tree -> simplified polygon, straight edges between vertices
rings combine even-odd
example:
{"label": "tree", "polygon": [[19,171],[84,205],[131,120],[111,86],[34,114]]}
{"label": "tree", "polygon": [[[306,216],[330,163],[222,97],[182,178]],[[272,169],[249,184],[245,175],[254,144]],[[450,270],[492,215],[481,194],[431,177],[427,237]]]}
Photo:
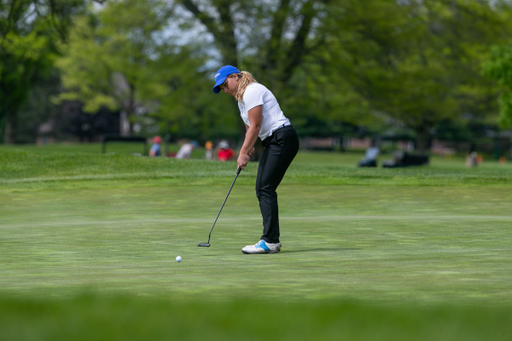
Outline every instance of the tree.
{"label": "tree", "polygon": [[185,47],[180,47],[179,54],[173,46],[162,47],[162,55],[157,64],[158,70],[165,70],[165,76],[168,89],[166,96],[161,100],[157,111],[150,114],[158,123],[161,132],[171,133],[175,138],[190,138],[205,141],[209,139],[224,138],[235,138],[239,136],[238,119],[227,109],[231,107],[231,102],[228,96],[219,96],[218,100],[212,101],[212,82],[205,67],[204,56],[206,52],[201,49],[201,44],[189,44]]}
{"label": "tree", "polygon": [[19,109],[26,100],[33,83],[46,74],[51,67],[57,53],[56,45],[57,41],[65,41],[67,34],[67,30],[72,21],[72,18],[84,8],[85,0],[13,0],[9,1],[1,0],[0,6],[0,124],[3,120],[4,132],[4,142],[8,144],[15,143],[17,134],[17,117]]}
{"label": "tree", "polygon": [[20,106],[27,98],[30,83],[35,73],[48,64],[51,53],[49,46],[48,25],[37,17],[27,24],[27,18],[30,14],[32,1],[13,1],[9,3],[5,1],[0,1],[0,33],[2,37],[0,44],[0,118],[4,119],[4,143],[11,144],[16,141],[17,112]]}
{"label": "tree", "polygon": [[[70,34],[69,44],[64,47],[64,56],[57,61],[57,65],[61,71],[63,84],[67,91],[59,96],[59,100],[82,100],[85,112],[94,113],[104,106],[112,110],[120,110],[123,118],[121,130],[124,135],[132,134],[137,118],[136,114],[158,111],[160,103],[168,94],[170,89],[168,82],[173,78],[172,72],[179,67],[170,63],[178,64],[178,60],[191,60],[185,50],[166,42],[163,31],[171,13],[171,8],[163,0],[126,0],[124,1],[110,1],[97,13],[80,17]],[[162,62],[167,59],[167,64]]]}
{"label": "tree", "polygon": [[329,15],[318,30],[326,37],[325,43],[318,52],[328,55],[331,67],[343,74],[351,86],[369,102],[372,108],[402,122],[416,133],[417,147],[422,154],[425,150],[430,129],[440,122],[459,116],[462,108],[470,100],[476,101],[475,92],[479,95],[488,92],[489,83],[482,78],[479,71],[479,63],[483,59],[485,47],[491,42],[499,40],[504,36],[502,29],[504,23],[495,9],[487,1],[473,2],[453,0],[443,0],[423,2],[405,1],[362,0],[344,2],[342,6],[329,6]]}
{"label": "tree", "polygon": [[497,81],[502,86],[503,90],[498,100],[500,109],[499,112],[499,124],[504,128],[508,128],[512,127],[512,46],[494,46],[491,51],[490,59],[484,65],[483,70],[485,75]]}
{"label": "tree", "polygon": [[[231,64],[250,71],[255,75],[257,80],[265,84],[276,94],[284,108],[300,109],[302,114],[296,111],[291,115],[306,116],[322,110],[318,105],[327,103],[320,100],[301,102],[301,106],[292,98],[288,104],[286,99],[292,88],[296,91],[305,91],[306,98],[310,98],[306,85],[298,80],[303,77],[308,58],[323,41],[322,37],[318,35],[317,28],[320,20],[327,15],[326,6],[327,1],[321,0],[277,0],[273,1],[223,0],[200,1],[194,0],[178,0],[177,3],[181,4],[213,38],[213,43],[220,55],[218,59],[220,64]],[[302,93],[293,92],[295,98],[302,97]],[[316,88],[315,93],[322,92]],[[232,107],[234,113],[237,107]]]}

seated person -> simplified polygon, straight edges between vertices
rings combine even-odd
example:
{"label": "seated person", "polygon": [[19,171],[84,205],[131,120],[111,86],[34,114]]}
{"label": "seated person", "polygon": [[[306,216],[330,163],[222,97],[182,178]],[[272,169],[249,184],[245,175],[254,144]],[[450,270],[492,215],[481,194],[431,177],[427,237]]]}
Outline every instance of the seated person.
{"label": "seated person", "polygon": [[198,143],[195,141],[193,141],[189,143],[184,143],[177,152],[175,157],[178,159],[189,159],[193,150],[198,146]]}
{"label": "seated person", "polygon": [[235,153],[230,147],[229,149],[229,145],[227,141],[224,140],[219,143],[218,147],[217,156],[218,160],[223,161],[228,161],[232,160],[235,155]]}
{"label": "seated person", "polygon": [[153,143],[154,143],[151,148],[149,154],[150,157],[161,156],[161,148],[160,146],[161,140],[160,136],[155,136],[153,139]]}
{"label": "seated person", "polygon": [[374,145],[373,145],[367,149],[365,153],[365,155],[359,162],[358,167],[377,167],[377,158],[379,154],[380,151],[378,147]]}

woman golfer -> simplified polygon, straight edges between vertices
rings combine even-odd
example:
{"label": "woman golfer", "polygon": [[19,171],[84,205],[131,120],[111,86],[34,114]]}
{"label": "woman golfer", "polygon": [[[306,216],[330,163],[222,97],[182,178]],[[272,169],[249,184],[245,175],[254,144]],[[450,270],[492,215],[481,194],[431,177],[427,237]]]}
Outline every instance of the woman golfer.
{"label": "woman golfer", "polygon": [[279,252],[281,247],[279,225],[277,194],[276,190],[289,166],[297,153],[299,148],[299,139],[289,120],[284,115],[275,97],[271,91],[254,79],[250,73],[244,71],[240,72],[235,66],[226,65],[220,68],[215,76],[215,85],[212,92],[218,93],[222,90],[226,93],[235,97],[238,102],[241,117],[246,127],[246,135],[237,160],[238,167],[244,169],[254,151],[254,145],[259,136],[264,147],[259,163],[256,184],[256,191],[263,220],[263,234],[260,241],[254,245],[245,246],[241,251],[248,254],[273,253]]}

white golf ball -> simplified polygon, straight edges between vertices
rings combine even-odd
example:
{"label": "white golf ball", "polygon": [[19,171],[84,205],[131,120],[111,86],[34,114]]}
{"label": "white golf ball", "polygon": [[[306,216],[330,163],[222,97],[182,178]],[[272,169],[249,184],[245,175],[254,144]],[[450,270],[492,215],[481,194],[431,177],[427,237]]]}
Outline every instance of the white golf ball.
{"label": "white golf ball", "polygon": [[176,259],[177,262],[181,262],[182,261],[182,257],[181,256],[177,256]]}

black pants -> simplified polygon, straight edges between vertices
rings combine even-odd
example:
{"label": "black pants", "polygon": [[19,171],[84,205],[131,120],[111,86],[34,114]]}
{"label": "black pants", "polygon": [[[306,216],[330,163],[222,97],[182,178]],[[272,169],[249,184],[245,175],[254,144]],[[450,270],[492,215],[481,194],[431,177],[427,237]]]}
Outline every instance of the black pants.
{"label": "black pants", "polygon": [[263,234],[261,239],[269,243],[278,243],[280,235],[279,227],[278,206],[277,195],[276,190],[284,176],[286,171],[299,150],[299,140],[295,130],[292,126],[286,126],[273,132],[273,134],[262,142],[264,147],[259,163],[256,185],[256,191],[263,220]]}

